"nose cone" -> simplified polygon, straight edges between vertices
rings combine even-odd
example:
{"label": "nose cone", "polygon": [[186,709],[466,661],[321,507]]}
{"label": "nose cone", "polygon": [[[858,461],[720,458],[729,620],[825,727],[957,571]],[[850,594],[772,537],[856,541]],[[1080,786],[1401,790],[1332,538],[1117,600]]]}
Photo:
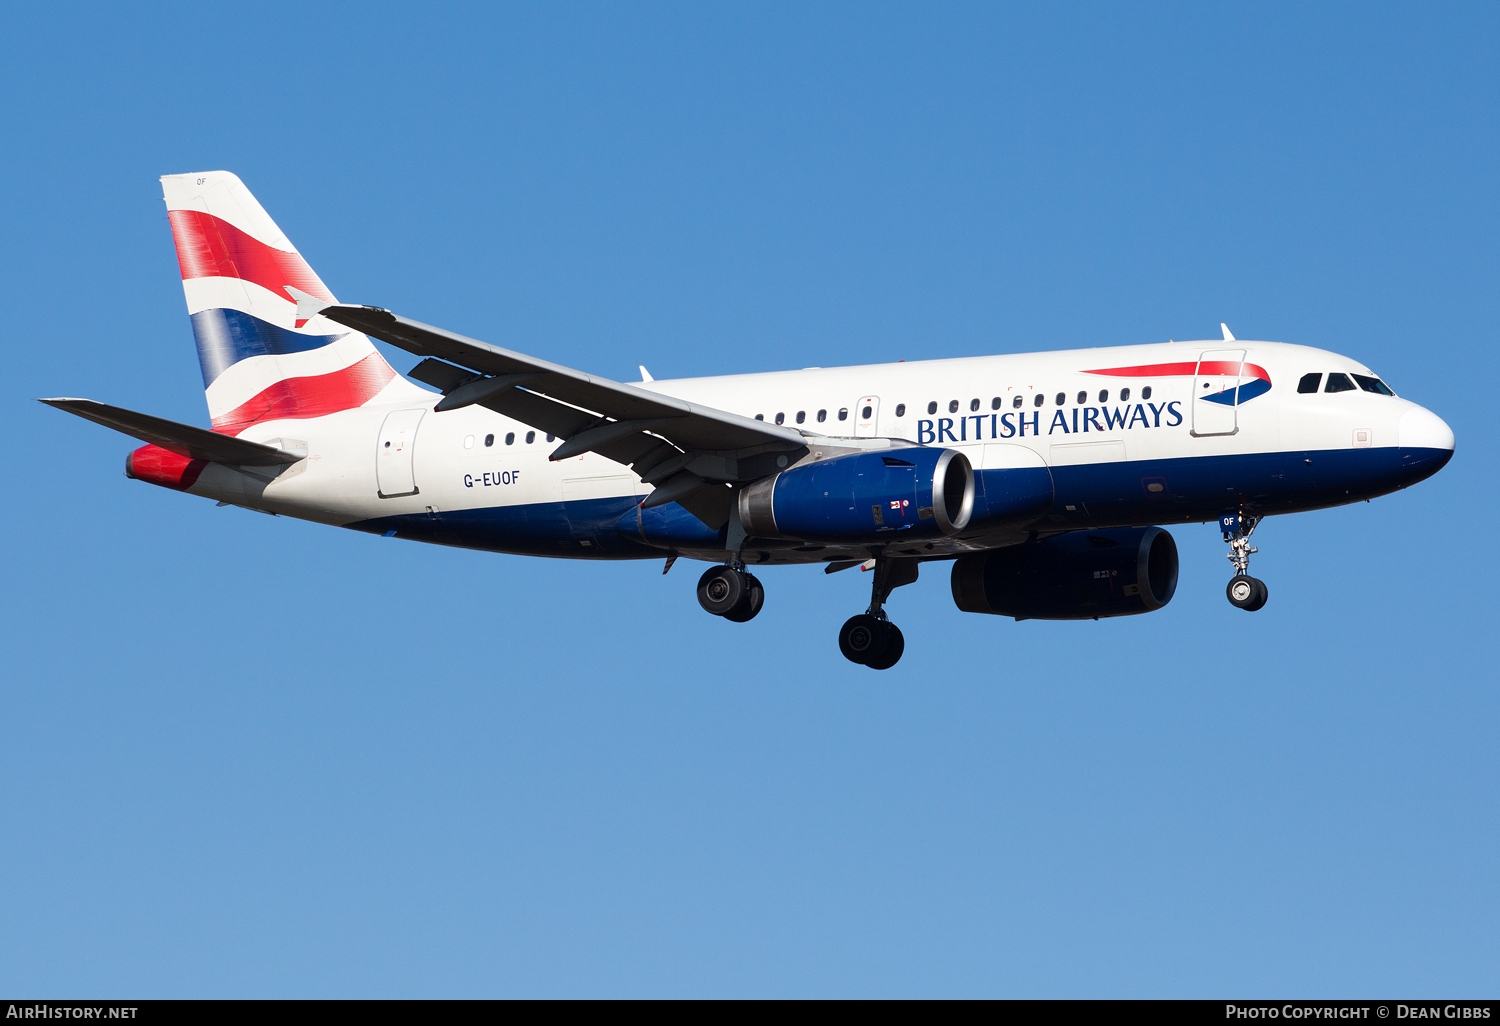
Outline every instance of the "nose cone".
{"label": "nose cone", "polygon": [[1400,468],[1398,475],[1402,487],[1407,487],[1434,474],[1452,459],[1455,439],[1452,431],[1443,420],[1425,408],[1415,407],[1403,414],[1398,424],[1398,449]]}
{"label": "nose cone", "polygon": [[1398,427],[1398,446],[1403,449],[1422,449],[1445,450],[1451,454],[1455,443],[1453,432],[1443,420],[1425,408],[1414,407],[1401,416]]}

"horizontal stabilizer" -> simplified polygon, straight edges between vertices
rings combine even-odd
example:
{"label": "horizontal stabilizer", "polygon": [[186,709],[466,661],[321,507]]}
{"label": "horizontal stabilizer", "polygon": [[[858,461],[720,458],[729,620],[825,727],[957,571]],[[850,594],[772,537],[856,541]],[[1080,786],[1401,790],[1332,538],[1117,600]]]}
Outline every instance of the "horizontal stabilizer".
{"label": "horizontal stabilizer", "polygon": [[248,466],[266,466],[294,463],[304,458],[303,454],[292,453],[267,445],[81,398],[45,398],[38,401],[126,434],[184,457],[224,464]]}

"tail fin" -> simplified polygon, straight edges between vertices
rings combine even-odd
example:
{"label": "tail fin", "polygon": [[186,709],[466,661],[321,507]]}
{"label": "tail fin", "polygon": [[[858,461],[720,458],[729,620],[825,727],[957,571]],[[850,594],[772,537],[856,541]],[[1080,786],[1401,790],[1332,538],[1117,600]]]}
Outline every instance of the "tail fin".
{"label": "tail fin", "polygon": [[161,177],[212,421],[216,431],[235,435],[259,421],[318,417],[363,405],[385,392],[416,390],[392,370],[366,337],[319,317],[297,318],[297,303],[287,287],[333,302],[334,297],[236,175],[223,170]]}

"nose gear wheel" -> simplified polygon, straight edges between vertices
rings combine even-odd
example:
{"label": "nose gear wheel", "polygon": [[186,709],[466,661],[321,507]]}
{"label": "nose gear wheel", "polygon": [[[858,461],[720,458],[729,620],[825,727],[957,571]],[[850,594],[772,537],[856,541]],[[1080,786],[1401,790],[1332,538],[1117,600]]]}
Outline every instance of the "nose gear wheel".
{"label": "nose gear wheel", "polygon": [[1235,570],[1235,575],[1227,585],[1226,594],[1231,604],[1246,611],[1256,611],[1264,607],[1268,599],[1268,588],[1263,582],[1248,575],[1249,557],[1259,549],[1250,545],[1250,538],[1259,522],[1261,517],[1243,513],[1236,516],[1224,518],[1225,524],[1232,528],[1223,532],[1224,539],[1230,546],[1228,557]]}
{"label": "nose gear wheel", "polygon": [[1231,604],[1247,611],[1256,611],[1263,607],[1268,599],[1268,589],[1264,582],[1247,575],[1239,574],[1232,578],[1225,591]]}

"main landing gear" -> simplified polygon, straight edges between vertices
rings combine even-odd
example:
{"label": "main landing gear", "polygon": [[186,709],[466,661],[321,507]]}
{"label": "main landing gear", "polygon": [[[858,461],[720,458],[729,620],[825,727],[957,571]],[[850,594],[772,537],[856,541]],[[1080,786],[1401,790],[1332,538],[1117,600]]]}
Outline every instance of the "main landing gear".
{"label": "main landing gear", "polygon": [[697,595],[701,606],[708,612],[735,622],[746,622],[756,617],[764,602],[764,588],[758,579],[743,568],[743,564],[736,560],[728,564],[712,567],[702,575],[697,587]]}
{"label": "main landing gear", "polygon": [[[882,608],[894,588],[915,582],[918,575],[918,560],[877,558],[873,573],[871,605],[867,611],[848,620],[839,632],[839,649],[850,661],[881,670],[894,666],[904,653],[904,635],[889,619]],[[712,567],[701,576],[697,588],[699,604],[708,612],[736,622],[745,622],[755,617],[764,603],[764,589],[758,579],[745,570],[743,563],[736,559],[726,564]]]}
{"label": "main landing gear", "polygon": [[1228,584],[1226,591],[1229,602],[1238,608],[1248,611],[1256,611],[1264,607],[1268,599],[1268,589],[1265,583],[1248,575],[1249,556],[1259,550],[1249,544],[1249,540],[1260,520],[1257,516],[1242,514],[1221,516],[1220,524],[1224,539],[1231,547],[1228,557],[1235,569],[1235,575]]}
{"label": "main landing gear", "polygon": [[842,627],[839,634],[839,648],[848,660],[879,670],[888,669],[898,662],[904,651],[904,637],[899,628],[888,620],[883,609],[884,603],[894,588],[914,582],[918,574],[917,560],[877,558],[873,574],[871,605],[867,612],[851,618]]}

